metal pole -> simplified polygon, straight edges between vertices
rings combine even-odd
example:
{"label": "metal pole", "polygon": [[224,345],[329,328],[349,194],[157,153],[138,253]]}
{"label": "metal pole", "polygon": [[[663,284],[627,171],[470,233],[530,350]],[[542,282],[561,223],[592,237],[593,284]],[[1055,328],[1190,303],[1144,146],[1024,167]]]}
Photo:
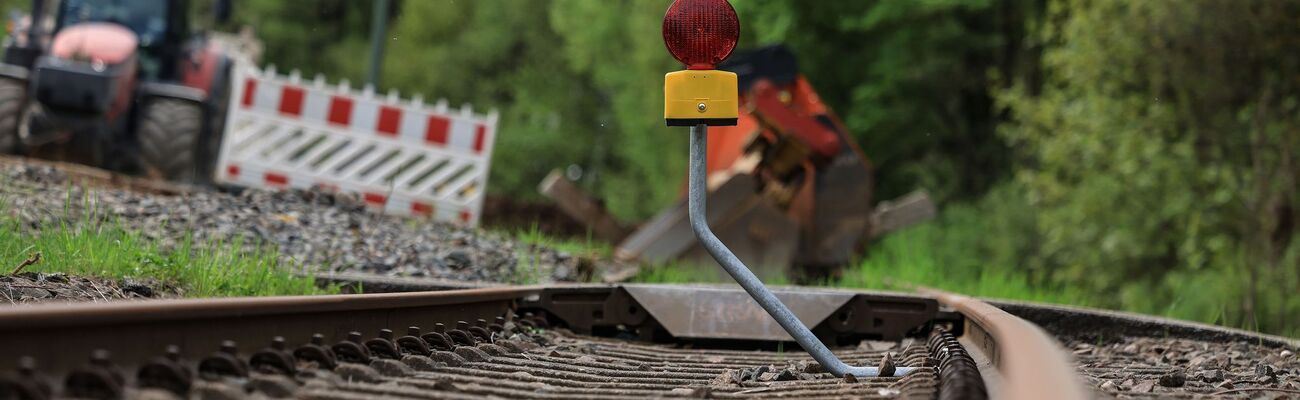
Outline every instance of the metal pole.
{"label": "metal pole", "polygon": [[367,84],[378,90],[379,81],[382,64],[382,60],[387,29],[387,23],[390,0],[374,0],[372,12],[372,17],[370,37],[370,51],[369,68],[367,74]]}
{"label": "metal pole", "polygon": [[[715,235],[707,225],[706,216],[706,174],[707,125],[699,124],[691,127],[688,181],[688,211],[690,223],[700,243],[737,283],[773,318],[783,327],[786,332],[826,370],[836,376],[852,375],[862,377],[879,377],[879,369],[875,367],[855,367],[847,365],[836,356],[740,261]],[[914,367],[897,367],[894,376],[902,376],[912,372]]]}
{"label": "metal pole", "polygon": [[43,48],[39,42],[42,32],[44,16],[44,0],[33,0],[30,14],[30,23],[27,34],[27,48]]}

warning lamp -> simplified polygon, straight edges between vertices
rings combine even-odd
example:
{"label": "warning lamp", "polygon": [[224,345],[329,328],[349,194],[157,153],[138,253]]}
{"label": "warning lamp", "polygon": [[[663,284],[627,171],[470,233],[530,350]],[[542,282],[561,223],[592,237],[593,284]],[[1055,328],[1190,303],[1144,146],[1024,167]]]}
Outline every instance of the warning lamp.
{"label": "warning lamp", "polygon": [[687,66],[686,70],[669,73],[665,76],[665,119],[668,126],[690,126],[688,168],[687,214],[692,229],[699,243],[738,284],[806,351],[827,371],[836,376],[901,376],[912,372],[916,368],[904,367],[883,371],[879,368],[850,366],[841,360],[778,298],[763,283],[712,231],[706,220],[707,178],[707,142],[708,126],[733,126],[737,124],[738,110],[737,74],[714,69],[734,50],[739,34],[739,24],[735,11],[726,0],[675,0],[665,15],[663,29],[665,44],[674,57]]}
{"label": "warning lamp", "polygon": [[674,1],[666,13],[663,24],[663,35],[665,43],[673,57],[691,69],[702,70],[712,70],[734,50],[739,37],[739,22],[733,7],[725,0],[706,0],[684,1]]}
{"label": "warning lamp", "polygon": [[663,25],[663,35],[666,46],[673,57],[686,66],[686,70],[668,73],[665,77],[665,119],[668,126],[693,126],[697,125],[724,126],[736,126],[738,115],[738,94],[737,77],[735,73],[715,69],[716,65],[726,59],[734,49],[739,38],[739,21],[735,11],[727,0],[675,0],[665,14]]}

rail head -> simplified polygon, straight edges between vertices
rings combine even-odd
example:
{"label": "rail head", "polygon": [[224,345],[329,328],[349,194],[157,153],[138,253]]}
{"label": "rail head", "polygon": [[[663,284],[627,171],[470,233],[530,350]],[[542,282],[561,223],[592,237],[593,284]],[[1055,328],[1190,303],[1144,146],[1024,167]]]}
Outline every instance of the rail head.
{"label": "rail head", "polygon": [[1059,344],[1043,330],[1029,322],[982,301],[969,297],[922,287],[921,292],[935,297],[943,304],[957,310],[966,317],[966,334],[987,355],[998,369],[1001,382],[997,382],[1003,398],[1014,400],[1057,399],[1068,400],[1093,398],[1076,373],[1072,359]]}
{"label": "rail head", "polygon": [[0,346],[0,370],[6,369],[14,361],[26,356],[38,361],[38,369],[60,377],[86,363],[86,356],[103,352],[111,355],[113,363],[128,370],[149,361],[169,347],[175,347],[182,359],[200,359],[219,349],[218,344],[232,342],[244,353],[265,347],[277,336],[291,343],[303,342],[317,334],[330,343],[342,341],[353,332],[371,336],[382,330],[408,328],[430,330],[439,324],[450,326],[508,315],[518,301],[540,292],[539,287],[503,287],[434,292],[245,298],[169,300],[88,304],[51,304],[0,309],[0,343],[19,343],[19,346]]}
{"label": "rail head", "polygon": [[45,328],[147,323],[165,321],[204,320],[228,318],[247,318],[297,314],[324,314],[342,312],[357,312],[411,308],[451,306],[474,303],[520,299],[540,292],[541,287],[517,286],[426,292],[296,296],[220,298],[210,299],[179,299],[131,302],[46,304],[31,306],[0,308],[0,332],[39,330]]}

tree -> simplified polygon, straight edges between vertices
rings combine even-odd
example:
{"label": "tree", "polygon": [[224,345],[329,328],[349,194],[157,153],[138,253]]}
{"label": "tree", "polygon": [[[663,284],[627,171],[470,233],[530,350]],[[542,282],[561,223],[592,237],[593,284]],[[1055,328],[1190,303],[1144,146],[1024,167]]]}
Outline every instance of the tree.
{"label": "tree", "polygon": [[1095,293],[1116,293],[1107,304],[1163,313],[1181,307],[1205,319],[1234,324],[1277,331],[1297,326],[1286,317],[1300,311],[1300,304],[1287,295],[1298,288],[1295,237],[1297,157],[1300,145],[1300,81],[1294,78],[1299,69],[1300,7],[1295,2],[1271,1],[1240,3],[1209,0],[1179,1],[1064,0],[1055,2],[1041,38],[1050,45],[1043,56],[1045,75],[1040,94],[1028,84],[1004,94],[1002,101],[1017,120],[1002,132],[1024,156],[1018,175],[1038,213],[1038,228],[1044,239],[1038,260],[1060,281],[1083,286]]}
{"label": "tree", "polygon": [[564,0],[553,3],[549,20],[565,41],[564,52],[568,65],[575,71],[589,76],[604,109],[587,115],[600,121],[601,130],[596,133],[604,155],[595,167],[601,169],[602,177],[598,193],[617,214],[626,217],[644,217],[652,214],[680,196],[686,162],[686,135],[683,130],[666,128],[662,118],[663,74],[681,68],[668,54],[662,42],[662,16],[667,4],[643,1],[606,1]]}
{"label": "tree", "polygon": [[264,42],[264,64],[276,65],[282,73],[292,69],[300,70],[305,78],[321,73],[333,81],[346,79],[358,86],[363,83],[365,68],[365,55],[368,48],[368,32],[371,10],[370,2],[343,0],[318,0],[310,3],[275,1],[238,1],[234,3],[231,25],[254,27],[257,37]]}

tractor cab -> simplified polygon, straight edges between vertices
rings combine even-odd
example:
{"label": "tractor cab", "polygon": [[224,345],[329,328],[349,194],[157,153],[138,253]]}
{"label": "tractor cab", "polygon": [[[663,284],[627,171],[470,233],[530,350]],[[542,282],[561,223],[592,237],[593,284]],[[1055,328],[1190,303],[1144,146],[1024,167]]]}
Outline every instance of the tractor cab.
{"label": "tractor cab", "polygon": [[62,0],[56,13],[55,37],[67,29],[89,23],[103,23],[116,24],[134,33],[139,51],[139,77],[145,81],[177,80],[177,62],[183,54],[189,31],[187,8],[184,0]]}

